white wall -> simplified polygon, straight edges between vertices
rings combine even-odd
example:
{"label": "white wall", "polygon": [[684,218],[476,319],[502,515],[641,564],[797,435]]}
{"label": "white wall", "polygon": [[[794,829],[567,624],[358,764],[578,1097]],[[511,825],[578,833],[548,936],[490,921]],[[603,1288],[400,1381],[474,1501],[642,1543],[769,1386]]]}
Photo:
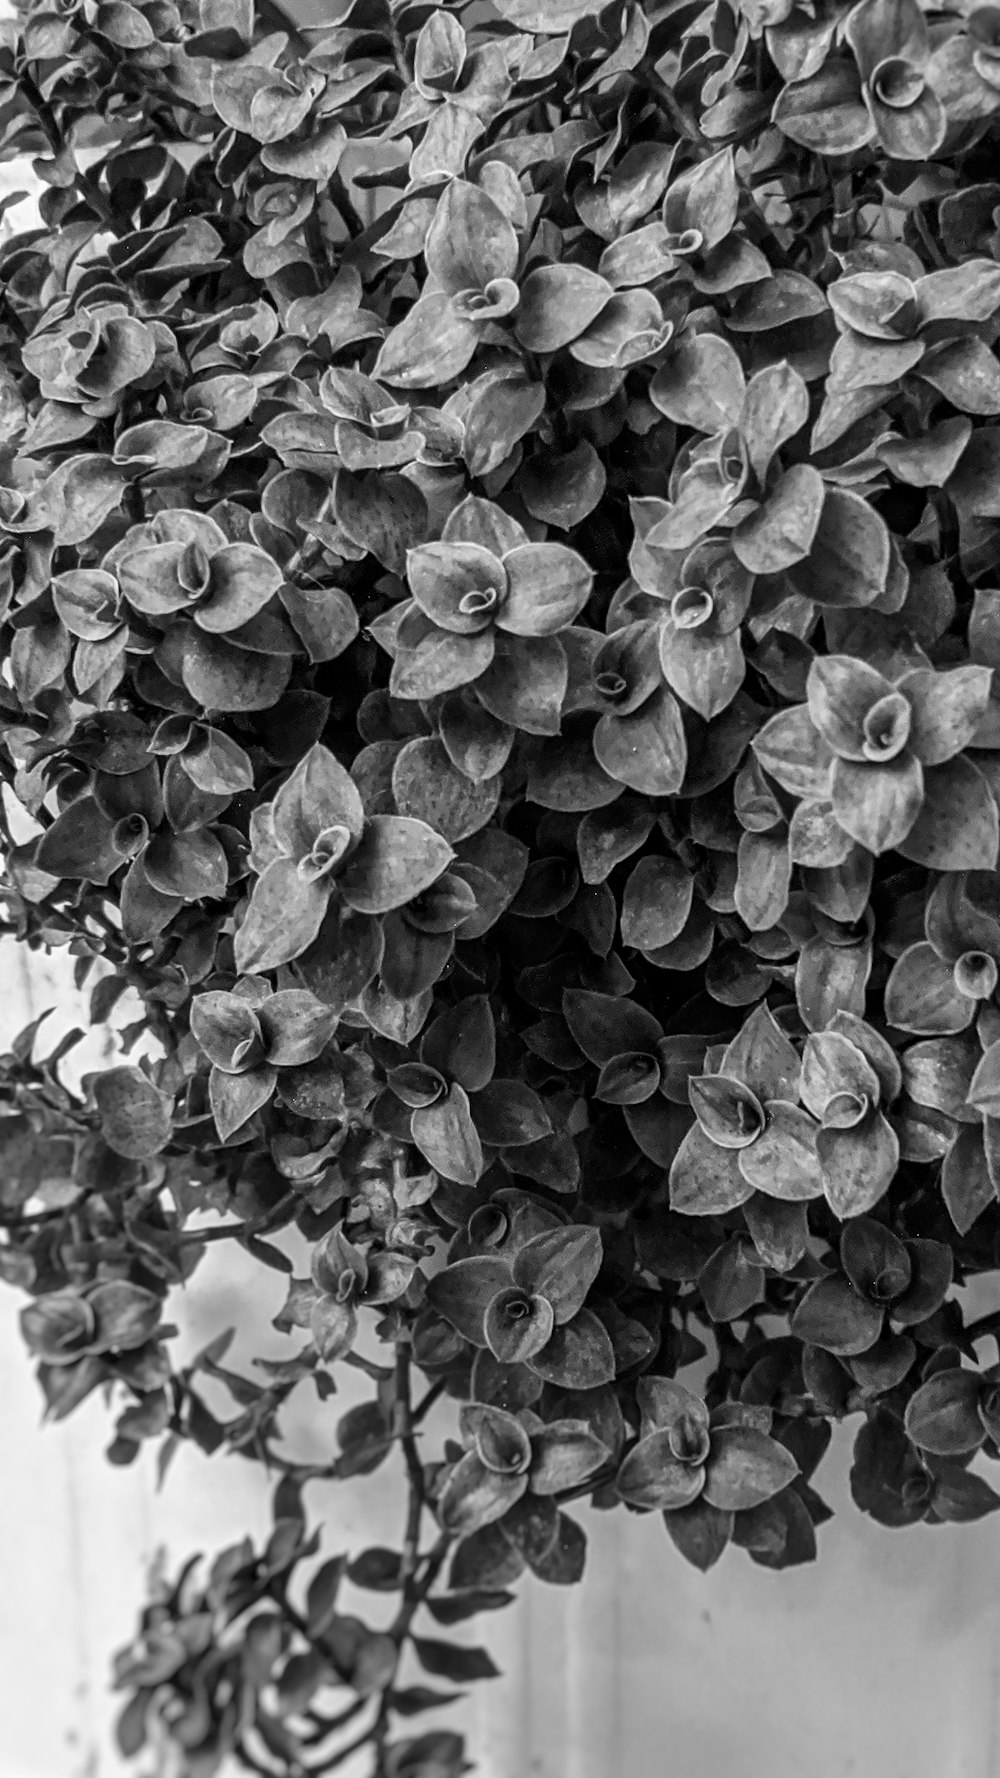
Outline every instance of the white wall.
{"label": "white wall", "polygon": [[[972,1526],[887,1532],[862,1519],[846,1500],[847,1443],[841,1439],[819,1473],[822,1487],[841,1514],[821,1531],[821,1561],[813,1569],[772,1576],[733,1550],[707,1578],[685,1567],[654,1518],[586,1513],[592,1569],[585,1586],[565,1592],[529,1583],[516,1606],[469,1628],[494,1651],[504,1677],[480,1686],[454,1719],[468,1730],[481,1778],[915,1778],[1000,1778],[1000,1538],[995,1519]],[[121,1471],[104,1464],[107,1411],[93,1399],[64,1426],[39,1428],[40,1400],[14,1326],[18,1297],[0,1293],[0,1399],[3,1403],[4,1586],[0,1599],[0,1773],[3,1778],[111,1778],[120,1771],[108,1734],[115,1706],[105,1690],[110,1653],[129,1635],[143,1591],[143,1568],[161,1542],[174,1560],[267,1527],[267,1490],[258,1468],[241,1460],[180,1452],[161,1495],[155,1495],[151,1460]],[[267,1327],[284,1287],[238,1252],[212,1252],[176,1309],[187,1348],[234,1320],[255,1329],[240,1342],[242,1354],[281,1352],[283,1341]],[[0,1048],[41,1007],[58,997],[64,1027],[81,1019],[60,960],[26,959],[8,942],[0,945]],[[326,1490],[327,1549],[393,1540],[401,1503],[389,1467],[361,1484]],[[328,1449],[333,1410],[310,1408],[292,1427],[297,1455]]]}

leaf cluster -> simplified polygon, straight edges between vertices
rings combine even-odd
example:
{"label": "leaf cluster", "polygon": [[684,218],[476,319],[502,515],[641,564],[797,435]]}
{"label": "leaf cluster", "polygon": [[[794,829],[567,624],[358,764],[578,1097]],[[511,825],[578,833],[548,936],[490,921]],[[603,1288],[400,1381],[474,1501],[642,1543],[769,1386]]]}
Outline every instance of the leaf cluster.
{"label": "leaf cluster", "polygon": [[[1000,1318],[968,1319],[964,1286],[997,1270],[1000,1182],[1000,476],[1000,57],[994,8],[939,9],[916,0],[490,0],[337,0],[320,20],[238,0],[35,0],[0,30],[0,154],[31,159],[44,188],[37,225],[0,242],[0,758],[4,929],[30,947],[67,950],[96,1025],[117,1021],[115,1063],[77,1080],[33,1026],[0,1062],[0,1274],[27,1296],[21,1324],[51,1419],[100,1390],[113,1407],[112,1462],[155,1448],[161,1477],[182,1442],[265,1464],[276,1478],[274,1534],[160,1583],[118,1671],[123,1751],[166,1745],[185,1778],[212,1778],[228,1757],[273,1778],[325,1773],[367,1747],[376,1778],[455,1778],[468,1768],[461,1736],[405,1722],[456,1697],[402,1668],[458,1688],[496,1671],[487,1653],[435,1633],[507,1603],[525,1572],[558,1586],[581,1579],[587,1546],[576,1503],[658,1515],[680,1556],[706,1570],[732,1545],[770,1569],[812,1561],[828,1508],[812,1483],[837,1421],[853,1423],[855,1505],[884,1526],[975,1519],[999,1507],[1000,1371],[983,1347]],[[185,1366],[172,1357],[171,1294],[225,1240],[286,1279],[283,1358],[228,1363],[226,1333]],[[302,1494],[386,1465],[403,1477],[400,1547],[318,1557]],[[293,1394],[331,1431],[322,1464],[295,1458],[281,1416]]]}

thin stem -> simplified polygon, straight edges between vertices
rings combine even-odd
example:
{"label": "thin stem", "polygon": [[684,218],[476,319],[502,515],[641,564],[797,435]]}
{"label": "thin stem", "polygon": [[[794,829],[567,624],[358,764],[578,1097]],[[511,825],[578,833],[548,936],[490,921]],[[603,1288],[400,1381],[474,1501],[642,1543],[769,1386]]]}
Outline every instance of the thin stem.
{"label": "thin stem", "polygon": [[203,1230],[183,1230],[178,1237],[178,1244],[188,1246],[228,1239],[255,1238],[273,1230],[280,1225],[286,1213],[300,1202],[298,1193],[294,1189],[285,1193],[266,1214],[254,1222],[246,1221],[216,1225]]}
{"label": "thin stem", "polygon": [[683,834],[668,811],[663,811],[660,817],[660,826],[664,838],[682,864],[689,870],[697,870],[701,868],[702,859],[693,841],[687,836]]}
{"label": "thin stem", "polygon": [[7,1228],[13,1231],[45,1225],[66,1217],[71,1208],[76,1208],[81,1200],[77,1199],[72,1205],[66,1205],[58,1208],[33,1212],[0,1211],[0,1228]]}
{"label": "thin stem", "polygon": [[[285,566],[284,571],[286,580],[291,582],[295,574],[306,566],[308,561],[318,548],[322,548],[320,540],[308,533]],[[324,520],[332,504],[334,491],[332,487],[324,499],[315,517],[314,523]]]}
{"label": "thin stem", "polygon": [[1000,1310],[993,1310],[967,1323],[963,1331],[966,1337],[971,1340],[991,1336],[997,1339],[1000,1347]]}
{"label": "thin stem", "polygon": [[313,1730],[307,1735],[303,1734],[300,1738],[304,1744],[315,1745],[341,1729],[346,1727],[362,1713],[370,1701],[367,1697],[358,1697],[335,1715],[327,1717],[312,1709],[306,1713]]}
{"label": "thin stem", "polygon": [[[343,1765],[355,1753],[361,1750],[371,1739],[371,1729],[365,1729],[342,1747],[316,1763],[299,1762],[296,1766],[289,1769],[297,1778],[319,1778]],[[263,1778],[279,1778],[279,1773],[275,1767],[265,1765],[252,1753],[244,1736],[236,1744],[234,1750],[237,1757],[247,1769]]]}
{"label": "thin stem", "polygon": [[275,1582],[269,1587],[269,1595],[280,1607],[282,1614],[293,1627],[310,1645],[314,1645],[314,1639],[310,1634],[307,1622],[302,1615],[287,1597],[281,1587]]}
{"label": "thin stem", "polygon": [[123,497],[126,509],[132,522],[136,524],[144,523],[146,519],[145,497],[140,482],[137,480],[127,484]]}
{"label": "thin stem", "polygon": [[422,1517],[426,1502],[425,1478],[417,1444],[415,1418],[412,1400],[412,1362],[409,1348],[401,1344],[397,1349],[395,1371],[395,1395],[392,1430],[403,1451],[408,1483],[408,1498],[401,1559],[402,1600],[388,1633],[396,1645],[396,1658],[392,1673],[382,1692],[381,1705],[371,1736],[376,1756],[373,1778],[383,1778],[385,1749],[389,1730],[392,1693],[413,1620],[436,1581],[452,1541],[448,1533],[442,1532],[421,1565],[419,1546]]}
{"label": "thin stem", "polygon": [[372,1778],[384,1778],[384,1759],[392,1706],[391,1697],[413,1620],[435,1584],[453,1541],[448,1533],[442,1532],[425,1559],[422,1574],[411,1576],[404,1586],[404,1597],[398,1613],[388,1632],[397,1645],[396,1661],[392,1676],[383,1691],[379,1713],[371,1735],[376,1754],[376,1760]]}
{"label": "thin stem", "polygon": [[[453,1540],[449,1533],[443,1531],[424,1557],[419,1551],[423,1514],[427,1504],[425,1480],[417,1442],[417,1417],[427,1411],[440,1390],[432,1385],[416,1409],[412,1401],[412,1360],[408,1345],[399,1344],[396,1351],[393,1375],[395,1388],[391,1432],[403,1452],[407,1481],[407,1501],[401,1560],[402,1596],[396,1616],[386,1632],[397,1649],[392,1670],[382,1690],[374,1720],[343,1746],[316,1761],[299,1763],[295,1778],[322,1778],[369,1744],[375,1753],[374,1778],[385,1778],[385,1757],[391,1721],[393,1692],[413,1620],[436,1583]],[[329,1719],[310,1712],[312,1730],[304,1743],[312,1747],[350,1722],[372,1700],[360,1698]],[[311,1645],[323,1648],[310,1634],[307,1622],[275,1582],[269,1590],[291,1626]],[[255,1773],[268,1772],[242,1739],[235,1748],[238,1757]],[[375,1372],[381,1381],[387,1373],[352,1354],[358,1367]]]}
{"label": "thin stem", "polygon": [[634,73],[633,78],[642,89],[646,91],[667,118],[679,137],[688,141],[705,153],[709,152],[711,147],[692,112],[677,99],[672,89],[658,76],[653,73]]}
{"label": "thin stem", "polygon": [[415,1438],[411,1392],[411,1361],[409,1347],[402,1345],[397,1348],[395,1371],[395,1396],[392,1421],[392,1435],[401,1443],[409,1485],[407,1514],[401,1564],[405,1600],[408,1583],[416,1571],[419,1558],[419,1540],[424,1501],[424,1477]]}
{"label": "thin stem", "polygon": [[849,244],[854,228],[854,216],[855,206],[852,173],[848,171],[834,175],[832,182],[833,212],[832,221],[832,240],[835,247],[842,248]]}
{"label": "thin stem", "polygon": [[557,1505],[562,1506],[584,1497],[591,1495],[595,1489],[613,1480],[616,1473],[616,1467],[613,1463],[607,1470],[596,1472],[585,1482],[561,1492],[555,1497]]}
{"label": "thin stem", "polygon": [[248,1232],[250,1226],[242,1222],[229,1225],[218,1225],[202,1230],[184,1230],[177,1236],[177,1245],[183,1247],[212,1243],[228,1239],[234,1239]]}
{"label": "thin stem", "polygon": [[252,1754],[246,1744],[245,1737],[235,1743],[233,1751],[240,1762],[247,1770],[264,1778],[278,1778],[274,1767],[265,1765]]}
{"label": "thin stem", "polygon": [[394,17],[390,13],[390,21],[385,33],[391,45],[395,67],[405,88],[411,84],[412,76],[407,61],[405,43]]}
{"label": "thin stem", "polygon": [[320,1778],[324,1774],[334,1770],[341,1766],[354,1754],[366,1746],[372,1738],[372,1730],[366,1728],[350,1741],[320,1763],[304,1766],[302,1771],[310,1778]]}
{"label": "thin stem", "polygon": [[[69,146],[64,137],[54,109],[43,96],[32,76],[22,71],[17,77],[17,84],[28,104],[34,112],[55,158],[62,156]],[[114,234],[120,234],[111,206],[91,174],[77,164],[74,156],[73,162],[79,194],[99,220]]]}
{"label": "thin stem", "polygon": [[442,1532],[424,1559],[424,1570],[412,1583],[408,1591],[404,1587],[404,1600],[389,1632],[400,1645],[400,1657],[413,1620],[437,1580],[453,1540],[449,1533]]}
{"label": "thin stem", "polygon": [[339,1362],[362,1372],[378,1384],[384,1382],[393,1374],[388,1368],[364,1357],[355,1351],[350,1351],[342,1356]]}
{"label": "thin stem", "polygon": [[432,1407],[443,1394],[445,1390],[445,1381],[440,1379],[430,1386],[421,1400],[414,1408],[412,1414],[412,1423],[415,1428],[420,1425]]}

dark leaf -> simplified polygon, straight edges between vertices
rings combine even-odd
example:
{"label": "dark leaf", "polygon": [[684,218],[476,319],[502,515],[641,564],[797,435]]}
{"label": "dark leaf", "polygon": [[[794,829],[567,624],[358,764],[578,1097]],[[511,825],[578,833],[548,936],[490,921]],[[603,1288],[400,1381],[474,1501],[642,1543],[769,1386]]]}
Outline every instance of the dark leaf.
{"label": "dark leaf", "polygon": [[460,1684],[468,1683],[474,1680],[499,1676],[499,1670],[485,1650],[460,1646],[429,1638],[413,1637],[413,1648],[418,1660],[427,1672]]}

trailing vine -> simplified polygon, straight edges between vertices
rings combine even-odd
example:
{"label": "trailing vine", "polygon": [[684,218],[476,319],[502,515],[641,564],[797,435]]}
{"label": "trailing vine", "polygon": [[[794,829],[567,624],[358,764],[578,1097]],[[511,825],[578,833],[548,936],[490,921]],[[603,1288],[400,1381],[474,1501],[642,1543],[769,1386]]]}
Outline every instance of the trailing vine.
{"label": "trailing vine", "polygon": [[[38,221],[0,243],[0,746],[3,930],[33,951],[64,950],[116,1057],[83,1077],[38,1020],[0,1061],[0,1277],[25,1296],[20,1324],[52,1422],[103,1395],[112,1463],[169,1463],[183,1444],[261,1464],[273,1485],[273,1531],[156,1577],[136,1635],[116,1658],[122,1752],[158,1751],[177,1778],[210,1778],[230,1761],[270,1778],[332,1772],[363,1751],[374,1778],[458,1778],[475,1754],[438,1714],[495,1663],[450,1631],[510,1604],[525,1573],[559,1587],[584,1575],[587,1505],[662,1516],[665,1561],[810,1563],[828,1515],[819,1471],[836,1423],[850,1424],[854,1505],[885,1527],[975,1520],[1000,1505],[1000,1314],[968,1310],[967,1285],[996,1275],[1000,1178],[1000,779],[998,529],[1000,525],[1000,44],[993,7],[932,10],[913,0],[491,0],[485,4],[337,0],[321,17],[238,0],[32,0],[0,28],[1,151],[43,182]],[[229,1328],[183,1363],[174,1344],[183,1282],[230,1244],[285,1278],[284,1355],[236,1363]],[[357,1484],[385,1464],[401,1485],[394,1546],[341,1549],[328,1484]],[[293,1396],[324,1431],[322,1460],[296,1456],[282,1418]]]}

